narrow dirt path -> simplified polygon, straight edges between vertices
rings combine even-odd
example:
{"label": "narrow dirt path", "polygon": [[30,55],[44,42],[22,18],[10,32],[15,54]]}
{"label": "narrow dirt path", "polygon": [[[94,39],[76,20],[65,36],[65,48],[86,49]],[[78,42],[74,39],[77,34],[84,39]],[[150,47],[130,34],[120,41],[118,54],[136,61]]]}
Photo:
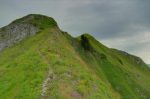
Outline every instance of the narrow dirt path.
{"label": "narrow dirt path", "polygon": [[49,94],[48,96],[47,93],[50,83],[52,83],[54,79],[54,77],[55,77],[52,69],[49,63],[49,59],[48,61],[45,56],[40,53],[40,50],[38,50],[38,52],[41,57],[48,66],[49,69],[48,70],[47,76],[46,77],[44,81],[44,83],[43,81],[41,88],[42,86],[41,91],[41,99],[51,99]]}
{"label": "narrow dirt path", "polygon": [[50,99],[50,95],[47,95],[48,87],[49,89],[49,84],[53,81],[54,77],[54,75],[52,71],[50,69],[48,73],[48,74],[42,85],[41,95],[41,99]]}

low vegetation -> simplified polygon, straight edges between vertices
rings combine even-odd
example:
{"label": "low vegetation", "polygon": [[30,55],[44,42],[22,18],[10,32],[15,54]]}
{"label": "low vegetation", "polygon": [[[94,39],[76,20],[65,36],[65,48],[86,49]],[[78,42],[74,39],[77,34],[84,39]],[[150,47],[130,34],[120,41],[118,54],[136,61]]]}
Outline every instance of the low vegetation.
{"label": "low vegetation", "polygon": [[[150,70],[142,60],[139,65],[136,61],[137,58],[133,56],[127,55],[118,50],[108,48],[100,43],[88,34],[84,34],[76,38],[71,37],[67,32],[63,32],[56,26],[48,28],[47,22],[44,18],[40,26],[42,29],[39,33],[34,36],[26,38],[20,42],[11,47],[6,49],[0,53],[0,98],[3,99],[50,99],[48,98],[55,99],[149,99],[150,95],[150,80],[149,78],[150,74]],[[36,20],[34,20],[35,25],[39,25]],[[19,18],[16,22],[20,22]]]}

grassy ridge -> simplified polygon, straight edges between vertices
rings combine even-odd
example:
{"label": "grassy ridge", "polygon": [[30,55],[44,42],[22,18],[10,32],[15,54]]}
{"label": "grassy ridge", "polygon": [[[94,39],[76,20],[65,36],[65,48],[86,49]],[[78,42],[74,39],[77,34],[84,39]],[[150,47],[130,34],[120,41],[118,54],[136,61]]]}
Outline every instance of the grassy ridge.
{"label": "grassy ridge", "polygon": [[[149,87],[150,83],[150,79],[149,79],[148,75],[150,75],[150,70],[142,61],[138,64],[136,60],[139,60],[139,58],[130,55],[126,55],[119,51],[111,49],[108,48],[96,41],[94,38],[87,34],[83,34],[89,39],[90,45],[94,50],[86,52],[83,56],[82,54],[81,55],[85,61],[91,64],[90,67],[92,69],[94,65],[94,71],[97,72],[98,75],[102,76],[103,73],[105,76],[105,80],[106,78],[111,85],[112,85],[113,89],[120,93],[123,99],[147,99],[150,97],[149,93],[150,93]],[[76,39],[78,39],[80,43],[81,42],[81,38],[80,37]],[[93,64],[94,62],[94,61],[98,64]],[[80,53],[83,53],[84,52],[78,51]]]}
{"label": "grassy ridge", "polygon": [[69,98],[74,97],[79,98],[79,97],[88,99],[99,98],[108,99],[112,98],[117,99],[115,98],[120,97],[117,93],[113,91],[109,85],[108,87],[103,80],[92,71],[88,68],[87,64],[83,61],[70,44],[64,35],[57,29],[47,29],[33,37],[28,38],[19,43],[12,47],[7,49],[1,53],[0,58],[0,69],[1,73],[0,84],[0,97],[4,99],[14,98],[21,99],[19,98],[28,99],[36,99],[41,97],[42,85],[47,76],[49,71],[52,71],[53,79],[48,83],[46,92],[44,97],[51,97],[55,99],[58,98]]}
{"label": "grassy ridge", "polygon": [[29,37],[11,47],[6,49],[0,53],[0,99],[37,99],[41,98],[46,99],[85,99],[149,99],[150,95],[150,81],[149,77],[150,73],[150,69],[146,65],[140,58],[134,56],[118,50],[108,48],[96,40],[91,36],[89,34],[85,34],[79,37],[75,38],[71,37],[68,33],[62,31],[57,27],[57,23],[51,18],[39,15],[34,17],[32,20],[29,20],[31,15],[30,15],[12,22],[13,25],[19,22],[23,22],[32,24],[40,28],[40,32],[35,35],[36,36]]}

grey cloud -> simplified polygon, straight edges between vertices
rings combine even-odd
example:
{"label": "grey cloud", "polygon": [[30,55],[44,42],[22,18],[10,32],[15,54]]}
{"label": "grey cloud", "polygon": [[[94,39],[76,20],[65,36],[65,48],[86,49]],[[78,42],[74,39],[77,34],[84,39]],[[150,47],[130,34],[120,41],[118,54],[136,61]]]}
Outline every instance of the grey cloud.
{"label": "grey cloud", "polygon": [[[104,3],[105,0],[100,0],[103,1],[103,2],[97,3],[88,4],[83,5],[79,5],[76,7],[70,8],[68,12],[68,16],[75,16],[70,18],[73,20],[75,20],[75,22],[73,22],[77,24],[71,24],[70,23],[71,27],[76,27],[75,30],[73,30],[77,32],[81,29],[77,30],[76,28],[81,27],[85,27],[85,28],[87,31],[92,33],[96,36],[98,36],[103,39],[105,38],[109,38],[118,36],[122,36],[130,34],[131,35],[143,30],[140,28],[135,28],[138,26],[146,28],[150,25],[148,20],[149,20],[148,6],[146,5],[148,2],[143,4],[142,1],[138,1],[141,3],[140,5],[135,5],[137,4],[137,0],[136,2],[133,2],[132,0],[124,2],[121,0],[115,0],[107,2],[105,2]],[[80,16],[76,21],[76,16],[77,18],[79,14]],[[78,23],[83,21],[85,23],[79,24],[81,23]],[[82,31],[84,28],[81,30]],[[106,1],[109,1],[107,0]]]}

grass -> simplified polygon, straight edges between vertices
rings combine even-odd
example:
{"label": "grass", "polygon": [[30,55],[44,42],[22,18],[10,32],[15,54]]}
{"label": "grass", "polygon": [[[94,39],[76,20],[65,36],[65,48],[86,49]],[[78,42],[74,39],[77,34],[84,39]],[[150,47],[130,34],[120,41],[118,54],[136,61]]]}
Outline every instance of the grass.
{"label": "grass", "polygon": [[[150,69],[142,62],[138,64],[134,61],[138,58],[131,55],[127,56],[120,51],[108,48],[103,45],[96,40],[88,34],[84,34],[84,36],[88,41],[88,45],[90,46],[90,50],[86,50],[82,41],[81,45],[81,37],[76,38],[72,38],[67,32],[60,31],[57,25],[53,19],[49,20],[49,17],[41,16],[44,18],[37,20],[39,16],[29,22],[41,29],[41,31],[34,36],[25,39],[11,47],[6,49],[0,53],[0,99],[8,99],[12,98],[19,99],[34,99],[45,98],[49,97],[53,99],[70,99],[74,98],[79,99],[79,98],[88,99],[149,99],[150,95],[150,81],[149,77],[150,73]],[[43,97],[41,95],[42,91],[44,82],[48,77],[48,74],[50,79],[46,84],[46,90]],[[33,15],[30,15],[12,22],[12,24],[23,20],[27,23],[26,18]]]}
{"label": "grass", "polygon": [[[39,33],[35,36],[34,37],[30,37],[24,40],[10,48],[8,48],[0,54],[0,70],[1,72],[0,77],[1,75],[0,82],[0,97],[4,99],[14,98],[19,99],[21,98],[26,99],[36,99],[41,97],[42,84],[46,77],[49,70],[53,71],[54,76],[55,74],[55,79],[53,79],[53,81],[49,83],[48,89],[45,96],[49,96],[55,99],[56,98],[67,98],[72,97],[72,94],[76,93],[74,97],[82,97],[88,99],[98,98],[102,98],[109,99],[111,96],[113,99],[113,92],[107,92],[110,88],[94,73],[89,69],[86,63],[82,60],[74,49],[70,44],[67,39],[62,33],[58,34],[55,33],[60,31],[56,28],[57,29],[53,28],[54,29],[46,29]],[[90,74],[93,73],[92,75]]]}
{"label": "grass", "polygon": [[[145,62],[144,64],[141,60],[141,64],[137,64],[136,62],[132,61],[138,58],[129,54],[128,56],[119,51],[111,49],[108,48],[96,41],[94,38],[87,34],[84,35],[90,40],[90,43],[94,50],[92,51],[85,52],[80,49],[81,50],[77,49],[83,59],[88,63],[86,64],[90,64],[89,67],[90,68],[100,76],[105,80],[113,87],[113,89],[119,93],[123,99],[147,99],[150,97],[149,95],[150,91],[148,87],[149,85],[150,80],[148,78],[148,74],[149,76],[150,69],[146,67]],[[105,58],[102,58],[101,56],[102,54],[105,55]],[[77,39],[80,43],[80,37],[79,37]]]}

